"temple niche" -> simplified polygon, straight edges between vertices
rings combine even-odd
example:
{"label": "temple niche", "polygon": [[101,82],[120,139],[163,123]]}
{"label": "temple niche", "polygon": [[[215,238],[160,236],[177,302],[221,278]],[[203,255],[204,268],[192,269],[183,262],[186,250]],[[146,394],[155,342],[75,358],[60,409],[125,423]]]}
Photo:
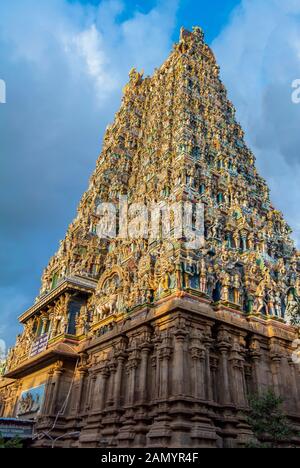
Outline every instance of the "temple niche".
{"label": "temple niche", "polygon": [[[255,157],[245,142],[243,130],[236,120],[234,106],[228,99],[213,52],[205,42],[203,31],[197,27],[192,32],[182,29],[180,39],[163,65],[149,78],[133,68],[114,122],[107,127],[101,151],[87,189],[79,204],[75,218],[42,276],[41,289],[35,303],[19,317],[23,328],[1,369],[4,376],[0,381],[0,416],[17,416],[16,409],[36,419],[36,432],[40,435],[32,444],[36,447],[50,446],[43,434],[49,430],[53,438],[63,436],[58,444],[63,447],[243,447],[251,435],[246,416],[249,395],[271,388],[285,401],[285,410],[292,423],[300,430],[300,372],[294,357],[300,322],[300,256],[291,238],[291,231],[282,214],[272,205],[269,188],[255,167]],[[184,236],[174,236],[177,215],[173,211],[165,233],[160,211],[175,203],[180,205],[188,201],[193,207],[190,228],[195,232],[195,209],[201,202],[204,207],[203,243],[193,249]],[[100,203],[113,203],[116,207],[115,237],[100,238],[98,229],[101,218],[98,208]],[[160,208],[150,215],[156,221],[157,235],[148,237],[141,229],[142,217],[134,217],[136,203]],[[122,221],[120,202],[126,196],[129,218],[128,226]],[[138,236],[131,236],[133,230],[140,232]],[[43,388],[43,396],[34,391]]]}

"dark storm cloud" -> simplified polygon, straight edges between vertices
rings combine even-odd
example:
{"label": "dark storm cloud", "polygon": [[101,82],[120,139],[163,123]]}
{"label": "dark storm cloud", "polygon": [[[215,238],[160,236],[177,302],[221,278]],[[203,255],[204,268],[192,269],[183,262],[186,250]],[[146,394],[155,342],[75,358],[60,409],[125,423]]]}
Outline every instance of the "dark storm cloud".
{"label": "dark storm cloud", "polygon": [[34,0],[14,0],[14,2],[0,2],[0,77],[7,83],[7,104],[0,106],[0,136],[1,142],[0,165],[0,185],[1,189],[0,208],[0,338],[6,338],[11,345],[17,328],[16,319],[32,302],[40,286],[40,275],[76,213],[76,207],[81,195],[88,185],[88,180],[100,151],[103,132],[119,106],[122,87],[128,79],[128,71],[134,65],[150,73],[157,64],[164,60],[169,51],[177,4],[176,0],[158,2],[156,7],[145,14],[132,12],[123,22],[116,18],[125,8],[121,1],[102,1],[100,6],[82,5],[61,0],[38,1]]}

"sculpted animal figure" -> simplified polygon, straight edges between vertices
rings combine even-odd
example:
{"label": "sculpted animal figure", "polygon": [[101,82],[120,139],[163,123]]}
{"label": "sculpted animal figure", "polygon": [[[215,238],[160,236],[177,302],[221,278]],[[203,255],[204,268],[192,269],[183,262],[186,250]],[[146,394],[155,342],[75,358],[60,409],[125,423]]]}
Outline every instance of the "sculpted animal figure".
{"label": "sculpted animal figure", "polygon": [[108,302],[104,304],[97,307],[97,313],[99,320],[103,320],[102,319],[111,315],[116,311],[117,307],[118,299],[118,295],[114,295]]}

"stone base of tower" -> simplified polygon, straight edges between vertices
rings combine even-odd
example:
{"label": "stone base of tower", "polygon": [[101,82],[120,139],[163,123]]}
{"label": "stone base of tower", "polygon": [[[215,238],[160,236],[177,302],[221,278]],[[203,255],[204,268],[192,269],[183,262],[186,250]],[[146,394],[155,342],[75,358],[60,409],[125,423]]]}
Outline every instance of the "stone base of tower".
{"label": "stone base of tower", "polygon": [[[50,434],[58,447],[173,448],[229,448],[242,447],[253,437],[247,423],[248,395],[262,392],[270,388],[284,399],[286,412],[296,426],[300,428],[300,379],[299,366],[292,361],[293,343],[296,337],[296,330],[280,321],[247,316],[222,304],[213,308],[204,298],[196,298],[186,293],[166,298],[154,307],[142,308],[116,324],[114,329],[100,337],[83,341],[78,349],[78,364],[65,361],[62,355],[52,369],[45,369],[45,382],[51,374],[50,385],[45,394],[44,414],[40,415],[35,430],[39,436],[33,443],[34,448],[52,445],[50,439],[42,434]],[[24,377],[20,376],[14,383],[14,388],[21,388]],[[66,400],[65,412],[57,418],[58,411]],[[300,446],[300,440],[292,443]],[[29,371],[34,373],[34,367]]]}

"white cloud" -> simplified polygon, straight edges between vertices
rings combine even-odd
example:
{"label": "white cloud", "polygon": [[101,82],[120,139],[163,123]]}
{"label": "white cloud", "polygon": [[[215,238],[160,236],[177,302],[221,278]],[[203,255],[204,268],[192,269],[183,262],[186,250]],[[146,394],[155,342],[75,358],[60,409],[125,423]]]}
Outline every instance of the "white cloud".
{"label": "white cloud", "polygon": [[4,340],[0,339],[0,364],[1,366],[1,362],[5,359],[6,353],[6,344]]}
{"label": "white cloud", "polygon": [[300,5],[298,0],[243,0],[233,14],[230,22],[215,41],[213,47],[221,66],[221,73],[231,99],[237,108],[239,118],[246,133],[247,139],[257,158],[257,164],[261,173],[267,180],[271,188],[274,204],[281,210],[295,231],[294,235],[300,247],[300,236],[299,232],[300,218],[299,208],[300,204],[300,193],[299,189],[300,177],[300,134],[299,130],[300,120],[300,106],[292,103],[292,82],[300,76],[299,46],[300,42],[300,23],[299,19]]}
{"label": "white cloud", "polygon": [[88,29],[81,32],[69,41],[69,43],[66,47],[66,51],[71,54],[76,53],[83,58],[86,66],[86,70],[88,74],[93,79],[99,101],[108,96],[106,95],[117,88],[117,81],[114,77],[110,75],[108,67],[109,63],[104,51],[103,43],[103,39],[101,35],[94,24]]}

